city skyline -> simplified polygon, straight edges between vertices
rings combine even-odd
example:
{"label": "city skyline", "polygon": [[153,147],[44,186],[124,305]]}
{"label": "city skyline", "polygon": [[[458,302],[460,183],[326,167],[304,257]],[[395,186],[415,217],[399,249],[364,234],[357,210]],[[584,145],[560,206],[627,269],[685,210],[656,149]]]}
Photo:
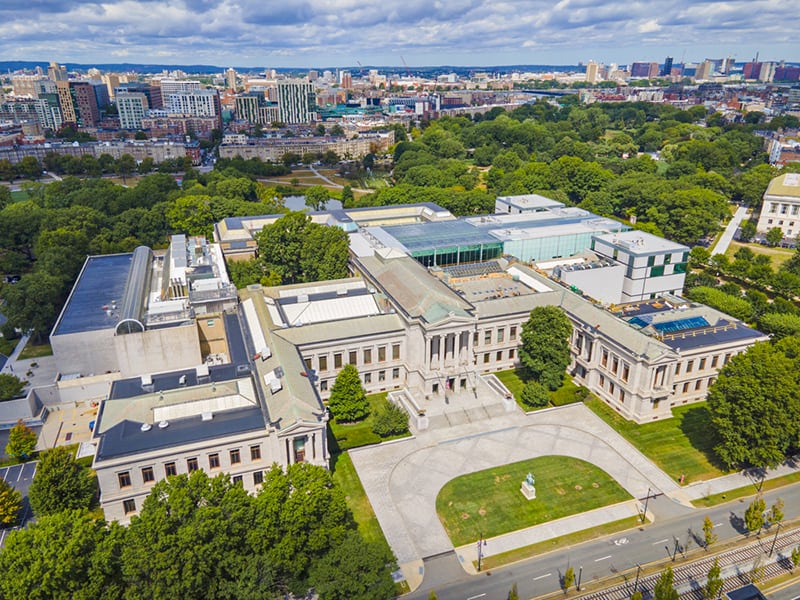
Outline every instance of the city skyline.
{"label": "city skyline", "polygon": [[41,0],[34,2],[11,1],[0,6],[5,41],[0,60],[54,60],[79,63],[154,62],[161,64],[204,64],[296,68],[324,65],[334,66],[371,65],[394,66],[494,66],[514,64],[575,64],[591,60],[624,64],[636,61],[661,61],[672,55],[676,62],[733,56],[741,63],[758,54],[763,61],[800,60],[789,29],[783,25],[793,6],[786,0],[689,3],[684,0],[654,6],[648,3],[600,2],[596,0],[565,0],[555,3],[508,0],[497,4],[467,0],[451,2],[383,2],[380,6],[362,5],[352,0],[333,0],[321,7],[302,0],[290,0],[275,8],[253,0],[152,1],[110,0],[106,2]]}

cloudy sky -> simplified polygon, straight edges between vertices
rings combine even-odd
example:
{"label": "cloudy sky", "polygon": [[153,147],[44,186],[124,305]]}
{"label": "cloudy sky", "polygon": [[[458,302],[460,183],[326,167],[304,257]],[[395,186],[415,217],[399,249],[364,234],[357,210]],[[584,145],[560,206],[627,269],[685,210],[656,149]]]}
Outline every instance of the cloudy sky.
{"label": "cloudy sky", "polygon": [[731,55],[740,61],[749,60],[758,51],[762,60],[800,60],[800,49],[794,24],[797,17],[797,0],[657,0],[642,1],[600,0],[263,0],[0,0],[0,60],[51,60],[82,63],[119,62],[274,67],[310,67],[372,65],[400,66],[403,58],[411,66],[541,64],[574,64],[590,60],[625,63],[635,60],[662,60],[668,54],[688,62]]}

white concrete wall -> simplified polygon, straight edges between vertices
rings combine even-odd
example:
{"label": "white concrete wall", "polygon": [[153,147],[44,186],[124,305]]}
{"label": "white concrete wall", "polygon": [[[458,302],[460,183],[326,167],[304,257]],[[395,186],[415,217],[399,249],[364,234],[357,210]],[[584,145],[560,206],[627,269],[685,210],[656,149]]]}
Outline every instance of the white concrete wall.
{"label": "white concrete wall", "polygon": [[194,323],[181,326],[148,330],[144,332],[120,335],[115,336],[113,341],[118,359],[119,370],[122,377],[130,377],[148,373],[156,373],[168,370],[172,371],[196,366],[202,363],[198,330]]}

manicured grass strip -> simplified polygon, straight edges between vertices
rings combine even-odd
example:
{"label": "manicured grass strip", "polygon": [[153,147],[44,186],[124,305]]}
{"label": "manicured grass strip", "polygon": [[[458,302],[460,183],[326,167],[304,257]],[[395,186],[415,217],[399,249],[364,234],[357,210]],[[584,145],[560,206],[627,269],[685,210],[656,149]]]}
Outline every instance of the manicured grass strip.
{"label": "manicured grass strip", "polygon": [[[524,411],[528,412],[536,409],[523,403],[521,397],[522,391],[525,386],[521,369],[513,369],[494,373],[494,374],[506,387],[513,395],[517,403]],[[560,388],[554,391],[550,392],[550,404],[553,406],[562,406],[568,404],[583,401],[578,391],[582,388],[574,383],[570,376],[565,376],[564,383]]]}
{"label": "manicured grass strip", "polygon": [[638,517],[629,517],[596,527],[576,532],[488,557],[482,559],[482,571],[496,568],[541,554],[543,554],[569,546],[582,543],[615,533],[635,528],[642,525]]}
{"label": "manicured grass strip", "polygon": [[[437,513],[455,547],[475,541],[481,536],[492,537],[582,512],[628,500],[632,497],[605,472],[588,462],[565,456],[546,456],[510,464],[457,477],[446,484],[439,493],[436,503]],[[527,500],[519,489],[528,472],[534,473],[537,499]]]}
{"label": "manicured grass strip", "polygon": [[777,269],[785,262],[795,254],[795,250],[777,247],[771,247],[755,243],[744,243],[732,241],[728,249],[725,254],[732,262],[736,252],[743,247],[748,247],[755,255],[765,255],[770,257],[772,268]]}
{"label": "manicured grass strip", "polygon": [[[695,507],[702,508],[710,507],[727,502],[756,495],[759,492],[754,484],[705,497],[691,502]],[[779,488],[794,483],[800,482],[800,473],[792,473],[776,478],[764,481],[760,491],[764,492]]]}
{"label": "manicured grass strip", "polygon": [[675,407],[672,412],[673,418],[658,421],[641,425],[628,421],[600,400],[593,399],[586,402],[586,405],[669,475],[679,481],[681,474],[685,475],[684,483],[717,477],[726,473],[724,466],[713,451],[713,437],[710,433],[710,415],[704,403]]}
{"label": "manicured grass strip", "polygon": [[513,395],[517,402],[517,403],[521,405],[521,394],[525,384],[520,375],[520,371],[516,369],[511,370],[501,371],[494,373],[494,374],[506,387]]}
{"label": "manicured grass strip", "polygon": [[19,355],[17,360],[33,359],[46,356],[52,356],[53,352],[49,343],[39,344],[34,345],[32,341],[29,341],[28,343]]}
{"label": "manicured grass strip", "polygon": [[10,356],[17,344],[18,340],[11,340],[4,338],[0,337],[0,353],[6,356]]}
{"label": "manicured grass strip", "polygon": [[329,421],[331,431],[337,442],[339,449],[346,450],[362,446],[374,444],[393,439],[408,437],[410,433],[382,438],[372,431],[375,412],[383,405],[387,392],[367,395],[370,406],[370,415],[363,420],[356,423],[336,423],[334,419]]}
{"label": "manicured grass strip", "polygon": [[369,500],[364,490],[349,454],[344,452],[335,456],[332,461],[333,478],[335,483],[341,488],[346,497],[347,504],[353,513],[354,518],[363,537],[367,541],[387,544],[386,540]]}

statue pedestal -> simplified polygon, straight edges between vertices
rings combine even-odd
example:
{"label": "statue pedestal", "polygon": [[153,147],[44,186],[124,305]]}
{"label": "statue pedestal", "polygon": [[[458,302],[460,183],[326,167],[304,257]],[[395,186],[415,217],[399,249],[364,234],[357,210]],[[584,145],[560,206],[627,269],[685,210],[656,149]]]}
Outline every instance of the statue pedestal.
{"label": "statue pedestal", "polygon": [[531,500],[536,498],[536,493],[535,486],[530,484],[523,480],[520,490],[527,500]]}

